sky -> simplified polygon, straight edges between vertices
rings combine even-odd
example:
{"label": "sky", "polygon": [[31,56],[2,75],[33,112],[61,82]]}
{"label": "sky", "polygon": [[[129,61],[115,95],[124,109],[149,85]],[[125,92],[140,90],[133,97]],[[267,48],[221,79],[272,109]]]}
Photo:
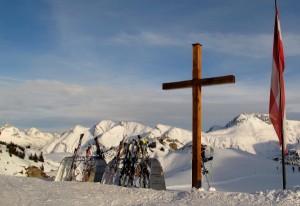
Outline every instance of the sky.
{"label": "sky", "polygon": [[[179,0],[130,0],[126,1],[98,0],[32,0],[28,1],[18,0],[0,0],[0,126],[9,123],[24,129],[34,127],[46,131],[62,131],[73,127],[78,124],[89,127],[102,120],[125,121],[133,121],[152,127],[158,124],[164,124],[190,130],[192,126],[192,90],[188,89],[162,91],[162,83],[192,79],[192,43],[202,44],[202,78],[229,75],[236,75],[236,84],[202,87],[202,131],[208,130],[212,126],[218,125],[223,126],[240,113],[268,113],[272,60],[272,51],[275,9],[274,0],[229,0],[225,1],[219,0],[210,1],[198,0],[183,1]],[[278,0],[278,4],[285,56],[286,111],[288,120],[300,120],[299,70],[300,60],[300,0]]]}

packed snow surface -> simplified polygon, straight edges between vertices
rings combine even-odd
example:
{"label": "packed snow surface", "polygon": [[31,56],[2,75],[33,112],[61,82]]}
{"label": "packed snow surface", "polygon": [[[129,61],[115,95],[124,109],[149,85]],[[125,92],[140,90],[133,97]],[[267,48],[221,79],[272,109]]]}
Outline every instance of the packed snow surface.
{"label": "packed snow surface", "polygon": [[300,186],[292,187],[285,191],[279,190],[274,190],[252,193],[214,192],[192,189],[185,191],[159,191],[148,189],[127,188],[110,185],[105,185],[98,183],[68,182],[50,182],[40,179],[27,178],[23,177],[4,176],[0,176],[0,184],[2,188],[0,192],[1,205],[28,205],[32,206],[39,205],[121,205],[184,205],[242,205],[247,206],[260,205],[282,205],[291,206],[300,204]]}

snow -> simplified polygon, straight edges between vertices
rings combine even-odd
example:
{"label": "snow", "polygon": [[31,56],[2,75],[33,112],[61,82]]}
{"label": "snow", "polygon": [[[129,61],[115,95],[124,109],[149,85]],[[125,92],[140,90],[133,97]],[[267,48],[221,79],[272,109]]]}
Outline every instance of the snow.
{"label": "snow", "polygon": [[[243,192],[252,193],[261,190],[282,189],[281,173],[280,169],[281,165],[277,162],[261,157],[234,149],[215,149],[214,154],[212,176],[212,180],[210,180],[210,186],[215,188],[217,191],[232,192]],[[179,153],[170,153],[161,163],[165,169],[166,184],[168,189],[176,190],[191,189],[191,154],[187,151],[182,151]],[[292,166],[286,166],[287,174],[287,185],[290,186],[300,185],[300,173],[298,172],[292,173]],[[203,177],[203,187],[208,190],[208,186],[205,177]],[[206,163],[206,167],[210,170],[210,163]],[[278,165],[279,170],[276,169]]]}
{"label": "snow", "polygon": [[184,191],[159,191],[148,189],[127,188],[97,183],[67,182],[51,182],[40,179],[8,176],[0,176],[0,183],[3,189],[0,191],[1,205],[29,205],[33,206],[38,205],[122,205],[204,205],[278,205],[299,205],[300,190],[300,186],[292,187],[285,191],[279,190],[272,190],[261,192],[252,193],[220,192],[207,191],[192,189]]}
{"label": "snow", "polygon": [[167,191],[157,191],[149,189],[133,189],[97,183],[67,182],[56,182],[24,177],[6,176],[0,175],[0,183],[4,189],[1,190],[0,195],[3,205],[80,205],[84,204],[95,205],[222,205],[288,205],[300,205],[300,173],[297,172],[293,173],[290,166],[287,166],[287,176],[288,190],[284,191],[281,190],[281,173],[276,168],[278,163],[261,157],[234,149],[215,149],[214,153],[213,170],[213,177],[211,183],[211,189],[208,189],[207,184],[203,176],[203,188],[199,190],[191,189],[191,157],[190,150],[186,149],[179,152],[169,152],[163,163],[166,169],[165,173],[167,186]]}
{"label": "snow", "polygon": [[[271,158],[273,157],[275,153],[279,153],[278,139],[275,132],[273,127],[270,123],[269,117],[267,115],[257,114],[241,114],[235,118],[230,122],[222,129],[214,131],[207,133],[204,137],[204,141],[208,144],[218,148],[236,148],[254,154],[256,154]],[[300,121],[287,121],[287,138],[290,145],[295,145],[300,138]]]}
{"label": "snow", "polygon": [[[27,131],[19,130],[11,125],[7,125],[1,128],[0,141],[8,143],[12,141],[24,146],[34,145],[34,147],[26,148],[26,155],[24,159],[8,154],[5,145],[0,144],[0,181],[1,189],[0,193],[1,205],[81,205],[85,204],[92,205],[300,205],[300,174],[297,167],[294,173],[291,166],[286,165],[287,177],[287,190],[282,190],[282,184],[281,165],[270,158],[279,153],[277,137],[265,115],[253,114],[243,114],[238,116],[224,127],[202,134],[203,142],[214,148],[214,160],[204,164],[211,171],[207,177],[210,182],[210,188],[204,175],[203,178],[203,188],[197,190],[191,188],[192,161],[191,132],[170,126],[158,124],[154,129],[134,122],[122,122],[118,123],[108,120],[102,121],[89,128],[78,125],[59,136],[43,133],[34,128]],[[71,156],[79,141],[80,134],[85,134],[82,143],[81,155],[83,155],[88,144],[94,144],[94,137],[98,136],[98,141],[107,149],[118,145],[125,134],[127,140],[134,138],[138,135],[148,136],[151,141],[155,141],[157,146],[150,155],[158,159],[163,167],[167,187],[167,191],[158,191],[149,189],[127,188],[97,183],[69,182],[56,182],[44,179],[27,178],[24,169],[31,165],[39,167],[43,164],[46,172],[49,176],[55,176],[61,160],[67,156]],[[287,129],[288,133],[289,145],[298,152],[300,136],[300,121],[288,121]],[[29,155],[35,153],[39,155],[42,151],[44,155],[45,162],[34,162],[28,159]],[[170,142],[176,142],[178,150],[174,150],[169,146]]]}
{"label": "snow", "polygon": [[6,124],[0,129],[1,133],[1,141],[6,142],[8,143],[13,142],[21,146],[25,146],[32,145],[30,146],[36,148],[40,149],[46,144],[50,143],[57,135],[58,134],[43,133],[34,128],[32,128],[27,131],[22,131],[10,124]]}

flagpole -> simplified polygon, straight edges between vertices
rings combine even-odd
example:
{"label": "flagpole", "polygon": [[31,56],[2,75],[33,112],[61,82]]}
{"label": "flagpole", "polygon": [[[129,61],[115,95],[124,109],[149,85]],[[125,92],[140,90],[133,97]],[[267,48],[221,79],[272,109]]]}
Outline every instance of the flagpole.
{"label": "flagpole", "polygon": [[[282,178],[283,190],[286,190],[286,175],[285,158],[285,149],[284,134],[284,130],[283,132],[284,128],[283,122],[282,107],[282,96],[281,89],[282,91],[281,85],[280,83],[280,106],[281,122],[281,136],[282,148],[281,146],[282,150],[281,152],[282,154]],[[281,83],[281,75],[279,75],[279,80]]]}
{"label": "flagpole", "polygon": [[[286,175],[285,158],[285,152],[284,131],[283,119],[284,115],[282,113],[282,88],[281,79],[281,75],[279,75],[280,89],[280,97],[279,106],[281,117],[281,135],[282,149],[281,153],[282,157],[282,178],[283,190],[286,190]],[[277,19],[278,17],[278,11],[277,4],[277,0],[275,0],[276,13]],[[282,64],[279,64],[280,73],[282,74],[281,70],[282,70],[281,66],[280,65]],[[279,51],[280,50],[279,46],[281,45],[279,44],[276,45],[278,46],[277,51]],[[280,62],[280,55],[278,55],[278,62]]]}

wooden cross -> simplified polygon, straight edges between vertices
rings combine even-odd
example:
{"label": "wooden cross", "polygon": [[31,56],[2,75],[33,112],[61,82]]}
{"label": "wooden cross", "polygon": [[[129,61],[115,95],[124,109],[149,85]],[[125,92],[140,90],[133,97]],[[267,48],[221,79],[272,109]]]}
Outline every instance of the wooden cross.
{"label": "wooden cross", "polygon": [[202,184],[201,180],[202,178],[202,167],[201,160],[202,162],[201,153],[201,86],[208,86],[222,84],[235,83],[235,76],[232,75],[219,77],[207,78],[201,79],[201,47],[203,46],[197,43],[193,45],[193,79],[184,81],[167,83],[163,83],[162,88],[164,90],[178,89],[187,88],[192,88],[193,98],[193,121],[192,132],[193,136],[192,147],[193,154],[192,155],[192,187],[201,188]]}

